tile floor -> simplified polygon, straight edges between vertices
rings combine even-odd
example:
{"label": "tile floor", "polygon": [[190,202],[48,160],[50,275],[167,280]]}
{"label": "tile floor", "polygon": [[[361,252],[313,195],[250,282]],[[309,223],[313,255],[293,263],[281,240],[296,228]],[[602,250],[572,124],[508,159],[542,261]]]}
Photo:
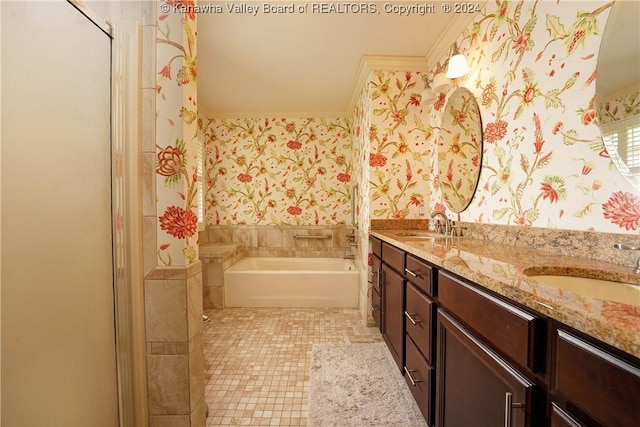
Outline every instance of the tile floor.
{"label": "tile floor", "polygon": [[245,308],[230,309],[204,311],[212,319],[204,328],[205,382],[205,399],[209,408],[208,426],[248,425],[253,426],[306,426],[309,372],[312,344],[368,343],[383,341],[378,329],[364,327],[357,310],[347,309]]}

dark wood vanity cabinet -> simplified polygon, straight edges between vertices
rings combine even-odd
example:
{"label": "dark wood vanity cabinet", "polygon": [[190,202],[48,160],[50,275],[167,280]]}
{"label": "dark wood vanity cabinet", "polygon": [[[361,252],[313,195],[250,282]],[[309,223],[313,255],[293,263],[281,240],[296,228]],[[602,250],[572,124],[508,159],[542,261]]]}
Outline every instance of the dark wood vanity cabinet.
{"label": "dark wood vanity cabinet", "polygon": [[383,336],[399,369],[403,371],[404,360],[404,278],[386,264],[382,264],[382,291],[384,296],[383,301],[384,329]]}
{"label": "dark wood vanity cabinet", "polygon": [[383,337],[389,348],[393,357],[397,364],[400,371],[403,371],[404,365],[404,336],[405,332],[404,325],[405,287],[403,272],[405,264],[405,252],[400,249],[385,242],[382,242],[382,278],[381,282],[383,323],[384,327],[383,332]]}
{"label": "dark wood vanity cabinet", "polygon": [[382,309],[382,299],[381,280],[382,276],[381,267],[382,263],[381,258],[381,248],[382,242],[378,239],[372,238],[372,245],[373,251],[371,265],[371,275],[370,279],[371,285],[371,312],[375,323],[381,333],[384,333],[384,329]]}
{"label": "dark wood vanity cabinet", "polygon": [[438,346],[437,359],[436,426],[543,426],[546,422],[544,394],[534,380],[534,371],[541,364],[538,360],[542,352],[537,350],[536,328],[541,320],[534,314],[523,310],[449,274],[438,272]]}
{"label": "dark wood vanity cabinet", "polygon": [[484,427],[509,426],[518,427],[543,425],[533,421],[532,414],[541,411],[534,406],[536,402],[535,394],[537,386],[519,372],[471,332],[443,310],[438,309],[438,346],[436,416],[436,427],[458,427],[465,426]]}
{"label": "dark wood vanity cabinet", "polygon": [[[592,339],[583,338],[559,327],[555,332],[555,361],[552,385],[551,399],[562,403],[554,403],[556,410],[565,416],[552,415],[552,426],[575,425],[617,427],[634,427],[640,425],[640,367],[636,361],[626,360],[609,352]],[[575,424],[561,424],[569,420]],[[556,405],[562,405],[561,409]]]}
{"label": "dark wood vanity cabinet", "polygon": [[379,287],[373,286],[372,293],[374,303],[380,298],[380,323],[384,338],[429,426],[444,427],[496,427],[500,426],[529,427],[640,427],[640,360],[584,334],[577,332],[522,305],[438,267],[381,240],[379,246],[380,278]]}
{"label": "dark wood vanity cabinet", "polygon": [[434,397],[435,383],[434,378],[435,325],[436,303],[411,281],[406,281],[405,326],[406,333],[405,342],[405,379],[428,425],[432,425],[434,417]]}

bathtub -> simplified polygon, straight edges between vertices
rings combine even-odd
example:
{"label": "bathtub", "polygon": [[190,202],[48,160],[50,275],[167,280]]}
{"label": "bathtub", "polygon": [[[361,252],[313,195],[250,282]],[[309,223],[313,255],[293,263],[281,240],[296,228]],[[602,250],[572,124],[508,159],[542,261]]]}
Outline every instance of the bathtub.
{"label": "bathtub", "polygon": [[337,258],[288,258],[248,257],[234,264],[224,272],[224,299],[226,307],[325,307],[358,308],[358,273],[354,261]]}

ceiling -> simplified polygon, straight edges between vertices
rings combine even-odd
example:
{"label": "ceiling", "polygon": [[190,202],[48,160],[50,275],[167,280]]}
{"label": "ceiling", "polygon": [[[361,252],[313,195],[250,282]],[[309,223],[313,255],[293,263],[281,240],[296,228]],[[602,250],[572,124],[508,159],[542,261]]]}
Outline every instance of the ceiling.
{"label": "ceiling", "polygon": [[[427,70],[427,55],[440,59],[473,16],[446,14],[437,9],[442,3],[435,2],[436,13],[406,16],[384,12],[384,2],[374,2],[379,14],[331,13],[264,13],[262,9],[254,16],[249,13],[229,13],[225,8],[224,13],[198,14],[198,106],[205,114],[216,117],[233,117],[262,116],[267,114],[297,116],[302,114],[317,116],[348,114],[362,69],[366,65],[363,55],[388,56],[410,56],[414,64],[418,61],[422,70]],[[299,5],[303,2],[272,3],[270,5]],[[440,54],[434,55],[434,51],[438,45],[446,45]],[[388,4],[420,4],[396,1]],[[264,2],[247,2],[261,7]]]}

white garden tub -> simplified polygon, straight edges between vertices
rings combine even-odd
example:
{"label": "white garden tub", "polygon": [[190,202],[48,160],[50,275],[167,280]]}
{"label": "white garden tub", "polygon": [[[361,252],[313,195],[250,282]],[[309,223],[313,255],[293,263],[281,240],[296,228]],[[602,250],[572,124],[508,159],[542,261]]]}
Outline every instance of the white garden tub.
{"label": "white garden tub", "polygon": [[224,272],[225,307],[325,307],[358,308],[358,272],[353,261],[339,258],[288,258],[251,257],[245,258],[233,265]]}

